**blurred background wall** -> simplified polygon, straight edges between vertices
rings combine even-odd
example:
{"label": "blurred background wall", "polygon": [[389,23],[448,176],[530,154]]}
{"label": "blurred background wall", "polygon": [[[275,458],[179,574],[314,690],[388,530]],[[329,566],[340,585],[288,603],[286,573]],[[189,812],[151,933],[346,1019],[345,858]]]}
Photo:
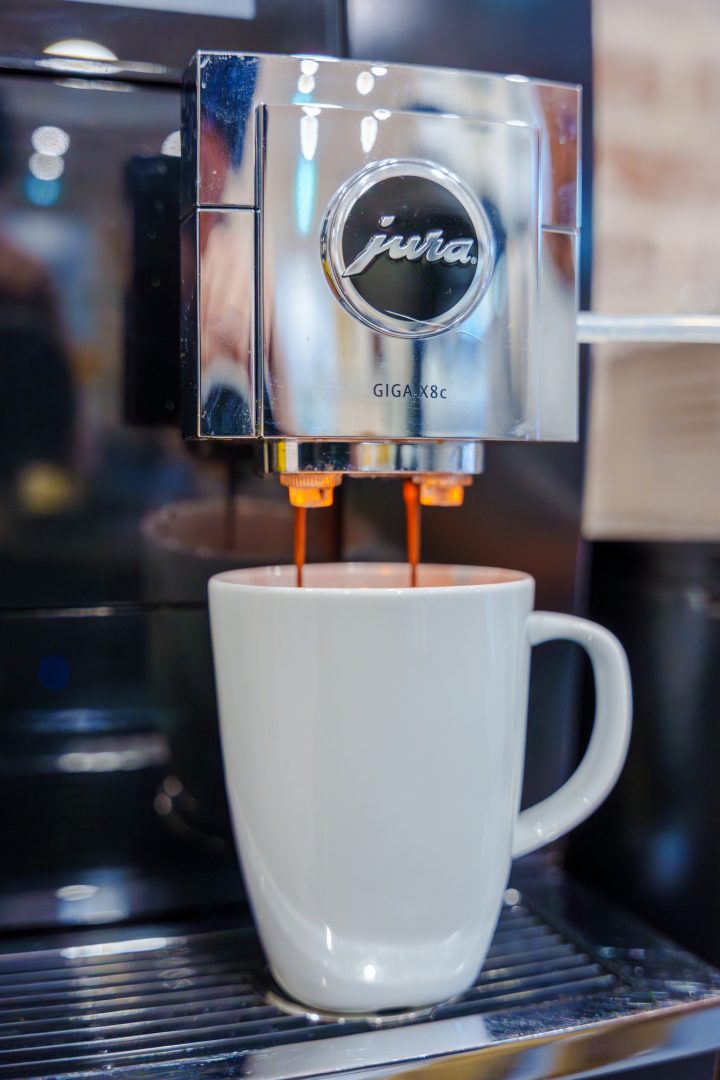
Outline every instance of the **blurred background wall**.
{"label": "blurred background wall", "polygon": [[[713,0],[600,0],[593,5],[595,122],[593,308],[615,313],[715,313],[720,311],[720,6]],[[718,537],[720,530],[720,351],[716,346],[652,347],[605,345],[593,349],[592,405],[584,515],[584,533],[592,538],[685,539]]]}

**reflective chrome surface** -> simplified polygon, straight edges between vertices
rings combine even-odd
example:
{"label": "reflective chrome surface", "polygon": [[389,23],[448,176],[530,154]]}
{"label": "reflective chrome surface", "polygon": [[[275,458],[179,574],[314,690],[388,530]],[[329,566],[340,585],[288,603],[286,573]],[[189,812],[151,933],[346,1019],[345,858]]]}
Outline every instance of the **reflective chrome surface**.
{"label": "reflective chrome surface", "polygon": [[331,1018],[280,1011],[256,992],[256,979],[264,964],[253,930],[241,919],[216,919],[214,924],[135,926],[130,932],[106,929],[4,942],[0,951],[0,1031],[0,1076],[23,1077],[93,1076],[219,1080],[238,1075],[280,1080],[302,1077],[390,1077],[405,1074],[445,1078],[451,1070],[475,1080],[521,1075],[524,1080],[601,1076],[619,1068],[675,1062],[676,1077],[685,1076],[685,1057],[715,1050],[720,1042],[720,974],[559,876],[518,879],[506,893],[504,909],[487,961],[473,988],[465,996],[435,1008],[432,1018],[417,1018],[381,1028],[361,1018]]}
{"label": "reflective chrome surface", "polygon": [[540,223],[544,228],[579,229],[579,192],[578,159],[580,136],[578,113],[580,95],[578,87],[517,76],[454,69],[316,57],[210,52],[198,52],[195,65],[188,71],[186,86],[199,89],[198,112],[199,128],[197,154],[192,155],[198,175],[188,174],[188,181],[198,180],[185,191],[187,212],[195,205],[254,206],[256,193],[252,135],[258,105],[272,106],[294,104],[313,108],[332,107],[354,110],[382,121],[385,111],[484,119],[526,125],[549,133],[540,148]]}
{"label": "reflective chrome surface", "polygon": [[[384,443],[432,440],[574,440],[577,435],[577,352],[576,348],[579,88],[513,77],[301,57],[198,53],[186,79],[183,134],[184,199],[189,231],[208,214],[224,224],[203,241],[204,224],[195,226],[197,243],[184,246],[185,308],[186,436],[205,438]],[[479,245],[477,271],[470,289],[437,324],[383,314],[359,296],[340,252],[342,227],[379,169],[411,177],[419,168],[456,193],[468,210]],[[442,232],[418,228],[418,236],[374,237],[403,274],[401,259],[412,249],[414,261],[426,252],[441,263]],[[471,240],[456,240],[456,262],[471,261]],[[282,451],[265,453],[267,468],[282,468]],[[393,219],[380,209],[375,228],[389,228]],[[249,257],[251,221],[256,221],[254,260]],[[198,276],[197,296],[189,288],[194,273]]]}
{"label": "reflective chrome surface", "polygon": [[339,443],[321,441],[297,442],[286,440],[274,440],[263,443],[261,463],[265,471],[278,474],[312,471],[321,472],[342,472],[350,475],[381,476],[395,476],[407,473],[439,473],[473,475],[483,471],[484,449],[481,443],[438,442],[428,441],[409,443],[373,443],[369,442]]}
{"label": "reflective chrome surface", "polygon": [[[311,118],[298,106],[266,109],[265,148],[261,218],[263,294],[262,363],[266,403],[262,435],[274,436],[394,439],[429,438],[542,438],[542,421],[535,394],[541,362],[534,347],[537,322],[536,132],[529,128],[423,114],[393,113],[377,123],[371,153],[379,161],[424,158],[463,178],[480,206],[492,215],[496,256],[492,277],[479,304],[458,324],[433,338],[403,340],[367,326],[367,309],[361,321],[339,304],[325,282],[318,241],[327,208],[347,179],[363,167],[371,152],[362,145],[362,117],[353,109],[322,109]],[[303,124],[314,123],[316,144],[311,162],[303,154]],[[308,201],[300,205],[297,192],[307,192]],[[565,349],[575,355],[573,338]]]}
{"label": "reflective chrome surface", "polygon": [[[202,435],[210,437],[253,436],[256,429],[256,382],[253,296],[255,236],[255,215],[253,211],[201,210],[183,223],[182,234],[184,308],[182,329],[185,358],[192,355],[194,362],[184,364],[186,422]],[[197,256],[199,268],[198,281],[195,285],[193,260]],[[199,354],[195,353],[195,334],[199,342]]]}

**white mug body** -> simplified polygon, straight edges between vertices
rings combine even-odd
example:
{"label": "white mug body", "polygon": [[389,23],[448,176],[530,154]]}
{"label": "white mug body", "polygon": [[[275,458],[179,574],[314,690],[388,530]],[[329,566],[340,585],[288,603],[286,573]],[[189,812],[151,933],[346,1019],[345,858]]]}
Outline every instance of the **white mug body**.
{"label": "white mug body", "polygon": [[[407,589],[405,567],[307,567],[305,590],[294,589],[286,567],[273,584],[257,585],[258,573],[242,571],[222,575],[211,583],[212,628],[226,778],[237,843],[260,936],[275,978],[291,996],[320,1008],[355,1011],[425,1005],[457,994],[470,986],[482,963],[495,926],[510,867],[511,836],[518,805],[524,751],[529,652],[524,623],[533,605],[533,580],[523,574],[495,585]],[[349,579],[347,589],[313,587],[324,577],[335,585]]]}
{"label": "white mug body", "polygon": [[[225,774],[237,846],[258,930],[273,976],[289,996],[320,1009],[355,1012],[422,1006],[457,995],[471,986],[486,956],[507,884],[517,826],[524,756],[534,582],[526,573],[473,567],[421,566],[418,589],[409,589],[409,570],[405,564],[325,564],[305,567],[304,589],[295,588],[293,567],[271,567],[222,573],[210,581],[210,612]],[[528,821],[524,850],[541,844],[543,825]]]}

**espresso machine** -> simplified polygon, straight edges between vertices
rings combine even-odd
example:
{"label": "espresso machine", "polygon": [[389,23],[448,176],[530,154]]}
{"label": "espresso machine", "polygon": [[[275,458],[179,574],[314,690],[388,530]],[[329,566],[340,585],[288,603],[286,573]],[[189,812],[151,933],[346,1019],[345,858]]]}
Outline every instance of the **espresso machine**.
{"label": "espresso machine", "polygon": [[255,444],[261,471],[279,478],[296,506],[324,506],[344,477],[413,477],[423,506],[461,506],[465,488],[482,469],[484,441],[560,441],[577,439],[578,369],[575,330],[578,303],[580,88],[508,76],[298,57],[198,53],[185,77],[182,134],[184,435],[193,439]]}
{"label": "espresso machine", "polygon": [[[707,963],[668,940],[661,902],[637,919],[609,855],[612,836],[595,831],[569,862],[563,844],[517,862],[489,957],[471,992],[418,1020],[322,1019],[269,993],[232,843],[221,772],[205,594],[208,575],[228,567],[293,560],[293,508],[308,509],[307,559],[405,559],[403,484],[411,482],[422,505],[424,559],[522,567],[537,579],[538,607],[583,610],[589,554],[579,535],[588,352],[577,344],[603,329],[582,311],[590,302],[592,111],[590,5],[444,0],[286,4],[283,0],[185,5],[181,13],[61,0],[11,1],[0,15],[8,51],[0,63],[0,255],[0,323],[7,364],[0,524],[0,812],[6,836],[0,891],[0,1077],[377,1077],[464,1072],[475,1078],[623,1076],[711,1080],[720,1043],[720,975]],[[571,645],[550,644],[534,656],[523,802],[528,805],[559,786],[582,750],[581,667]],[[47,124],[68,133],[53,173],[47,162]]]}

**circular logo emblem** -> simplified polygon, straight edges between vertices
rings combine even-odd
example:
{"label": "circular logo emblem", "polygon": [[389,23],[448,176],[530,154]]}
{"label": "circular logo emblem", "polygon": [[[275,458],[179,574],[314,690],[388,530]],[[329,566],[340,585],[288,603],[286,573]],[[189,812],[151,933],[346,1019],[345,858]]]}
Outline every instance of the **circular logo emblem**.
{"label": "circular logo emblem", "polygon": [[321,235],[321,253],[326,276],[337,298],[352,314],[374,330],[399,337],[418,338],[440,334],[461,322],[479,302],[491,279],[494,263],[494,243],[490,222],[472,191],[454,174],[430,162],[393,160],[374,163],[351,178],[333,197],[326,212]]}

